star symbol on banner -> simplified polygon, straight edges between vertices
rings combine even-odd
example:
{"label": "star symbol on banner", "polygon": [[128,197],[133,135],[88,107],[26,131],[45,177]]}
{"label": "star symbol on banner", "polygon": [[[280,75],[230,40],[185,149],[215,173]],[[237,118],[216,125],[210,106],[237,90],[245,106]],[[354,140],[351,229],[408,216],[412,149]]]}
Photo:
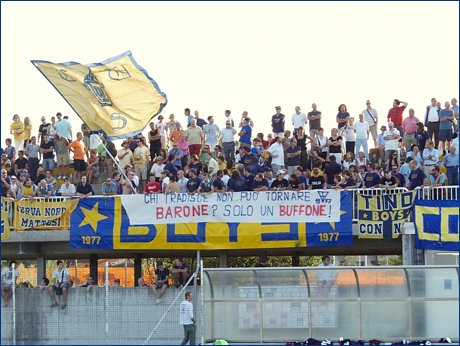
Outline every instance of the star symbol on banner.
{"label": "star symbol on banner", "polygon": [[80,208],[83,213],[85,217],[80,224],[79,227],[90,224],[95,233],[97,233],[97,226],[98,222],[108,218],[107,216],[98,213],[98,202],[96,202],[91,210],[82,207]]}
{"label": "star symbol on banner", "polygon": [[363,214],[363,219],[367,219],[368,218],[368,214],[366,213]]}
{"label": "star symbol on banner", "polygon": [[[331,228],[335,230],[335,222],[329,222],[329,223],[331,227]],[[340,210],[340,215],[346,214],[346,211]],[[314,223],[316,224],[320,223],[318,222]]]}

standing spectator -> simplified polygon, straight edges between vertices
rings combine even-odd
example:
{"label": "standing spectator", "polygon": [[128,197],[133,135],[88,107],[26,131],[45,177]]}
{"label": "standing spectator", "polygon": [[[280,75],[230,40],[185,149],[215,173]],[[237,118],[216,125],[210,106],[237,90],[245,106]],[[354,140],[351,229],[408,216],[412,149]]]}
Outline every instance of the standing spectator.
{"label": "standing spectator", "polygon": [[234,162],[235,158],[235,141],[234,136],[237,132],[237,131],[232,125],[231,121],[227,120],[225,124],[225,128],[220,132],[219,138],[222,142],[224,153],[226,161],[233,160]]}
{"label": "standing spectator", "polygon": [[300,166],[301,162],[300,163],[301,149],[297,144],[297,139],[294,137],[290,139],[290,145],[287,149],[286,151],[287,155],[287,171],[288,175],[290,175],[294,174],[296,168]]}
{"label": "standing spectator", "polygon": [[405,118],[402,124],[403,131],[404,135],[403,134],[404,145],[406,152],[409,151],[413,144],[417,144],[416,131],[417,133],[417,124],[420,122],[418,118],[414,115],[415,113],[413,109],[411,109],[413,108],[409,109],[409,117]]}
{"label": "standing spectator", "polygon": [[191,126],[191,120],[195,119],[194,118],[194,116],[190,114],[191,112],[189,108],[185,108],[184,110],[184,114],[187,118],[187,128]]}
{"label": "standing spectator", "polygon": [[[47,128],[47,133],[49,137],[49,139],[52,143],[54,141],[54,137],[57,132],[56,123],[57,125],[56,118],[57,117],[53,117],[55,116],[51,117],[51,122],[49,125],[48,130]],[[40,146],[43,141],[43,133],[42,138],[42,140],[40,144]]]}
{"label": "standing spectator", "polygon": [[195,320],[193,316],[193,306],[191,302],[193,298],[193,294],[190,292],[185,292],[185,300],[181,302],[180,307],[180,324],[183,325],[184,333],[184,337],[180,345],[186,345],[188,341],[190,345],[195,345],[196,333],[196,327]]}
{"label": "standing spectator", "polygon": [[322,115],[321,111],[319,111],[318,112],[316,103],[312,103],[312,111],[307,114],[307,118],[310,124],[309,125],[309,129],[310,137],[315,138],[319,134],[321,126],[321,121]]}
{"label": "standing spectator", "polygon": [[41,123],[39,127],[37,141],[41,144],[43,141],[42,136],[46,134],[48,134],[48,129],[50,125],[51,124],[46,121],[46,117],[42,116],[41,119]]}
{"label": "standing spectator", "polygon": [[313,148],[317,151],[318,155],[324,159],[324,161],[327,157],[328,151],[328,140],[327,136],[324,135],[324,128],[320,127],[317,134],[316,134],[314,146],[312,143],[312,150]]}
{"label": "standing spectator", "polygon": [[55,116],[59,119],[56,123],[56,130],[59,135],[66,138],[70,141],[72,141],[72,126],[69,120],[68,121],[68,116],[64,116],[62,119],[62,115],[59,111]]}
{"label": "standing spectator", "polygon": [[281,139],[278,135],[275,138],[275,143],[272,144],[267,150],[267,151],[272,159],[271,164],[272,169],[273,171],[277,171],[284,168],[284,151],[283,147],[281,143]]}
{"label": "standing spectator", "polygon": [[185,166],[189,157],[189,143],[184,132],[181,132],[179,141],[177,142],[178,146],[178,148],[182,150],[183,155],[182,160],[182,167],[186,167]]}
{"label": "standing spectator", "polygon": [[133,160],[134,165],[135,173],[139,178],[139,186],[138,184],[139,191],[143,191],[144,185],[147,179],[147,166],[149,159],[149,149],[145,145],[144,138],[138,138],[137,142],[138,146],[134,151]]}
{"label": "standing spectator", "polygon": [[[178,121],[175,120],[175,116],[174,114],[170,114],[168,123],[167,121],[166,124],[167,128],[168,127],[169,136],[171,137],[173,132],[176,130],[176,123],[177,125]],[[179,138],[174,139],[177,141]],[[179,123],[179,129],[181,128]]]}
{"label": "standing spectator", "polygon": [[9,262],[9,267],[5,269],[1,272],[2,282],[2,296],[4,303],[3,307],[7,307],[12,296],[13,292],[12,285],[17,285],[17,281],[19,274],[17,267],[17,263],[14,259]]}
{"label": "standing spectator", "polygon": [[31,176],[35,175],[39,166],[39,155],[41,155],[40,151],[40,147],[37,143],[37,140],[35,136],[33,136],[30,143],[25,147],[24,152],[28,159],[28,172],[30,172]]}
{"label": "standing spectator", "polygon": [[453,126],[454,114],[452,110],[450,110],[450,104],[447,100],[445,103],[445,109],[441,110],[439,114],[440,128],[440,132],[439,134],[441,147],[442,151],[442,155],[445,156],[446,154],[446,147],[448,151],[450,148],[450,143],[452,139],[453,133]]}
{"label": "standing spectator", "polygon": [[291,120],[294,129],[293,130],[293,135],[295,136],[297,133],[298,128],[302,127],[303,128],[307,123],[307,117],[301,110],[299,106],[296,106],[295,109],[295,113],[292,115]]}
{"label": "standing spectator", "polygon": [[354,124],[354,118],[350,116],[347,124],[344,130],[345,132],[345,152],[355,152],[356,140],[356,136]]}
{"label": "standing spectator", "polygon": [[[393,103],[393,107],[389,110],[387,117],[388,122],[392,122],[394,126],[398,131],[401,137],[405,134],[404,133],[402,126],[403,118],[403,113],[407,106],[408,106],[408,102],[400,101],[396,98]],[[399,106],[402,102],[403,106]]]}
{"label": "standing spectator", "polygon": [[253,129],[254,125],[253,121],[249,118],[248,113],[247,111],[243,111],[241,120],[239,124],[239,126],[240,128],[244,126],[244,119],[247,118],[249,119],[249,124]]}
{"label": "standing spectator", "polygon": [[24,123],[20,121],[20,119],[19,115],[15,114],[13,117],[13,122],[10,126],[10,134],[14,135],[14,147],[15,147],[17,151],[22,150],[23,150],[24,146],[23,145],[24,127]]}
{"label": "standing spectator", "polygon": [[363,110],[362,113],[364,116],[364,121],[368,123],[369,129],[369,131],[372,135],[374,143],[374,148],[378,148],[377,135],[378,113],[376,109],[372,108],[370,100],[366,100],[366,109]]}
{"label": "standing spectator", "polygon": [[183,154],[182,150],[178,148],[178,144],[177,142],[173,142],[172,147],[173,148],[169,151],[168,156],[171,156],[171,154],[173,158],[171,161],[176,169],[177,170],[181,169],[182,167],[182,162]]}
{"label": "standing spectator", "polygon": [[42,144],[40,148],[40,154],[41,152],[43,158],[42,165],[42,166],[45,171],[50,170],[54,170],[54,144],[50,141],[49,140],[49,136],[44,134],[43,138],[44,142]]}
{"label": "standing spectator", "polygon": [[279,106],[275,106],[276,114],[272,116],[271,123],[273,135],[275,137],[279,136],[283,136],[285,129],[285,115],[281,113],[281,107]]}
{"label": "standing spectator", "polygon": [[89,155],[88,150],[90,150],[91,146],[92,132],[89,128],[87,124],[83,123],[81,125],[81,131],[83,135],[83,141],[87,150],[86,155],[87,158],[89,158]]}
{"label": "standing spectator", "polygon": [[235,124],[233,118],[231,116],[231,111],[229,110],[225,110],[226,123],[228,121],[232,122],[231,123],[231,127],[234,128],[235,126]]}
{"label": "standing spectator", "polygon": [[69,144],[69,150],[74,153],[73,160],[74,158],[74,169],[73,180],[74,184],[78,184],[82,174],[86,169],[85,154],[87,149],[82,141],[83,137],[82,133],[78,131],[77,135],[77,139]]}
{"label": "standing spectator", "polygon": [[76,189],[74,185],[70,183],[70,179],[69,177],[65,177],[64,180],[64,184],[61,185],[60,191],[60,195],[63,196],[75,196],[76,194]]}
{"label": "standing spectator", "polygon": [[25,148],[27,144],[29,144],[31,137],[32,128],[32,124],[30,119],[29,117],[25,117],[24,120],[24,127],[23,140],[24,140],[23,144],[23,148]]}
{"label": "standing spectator", "polygon": [[204,120],[205,119],[200,118],[200,115],[198,110],[195,110],[194,113],[194,117],[196,121],[197,126],[199,127],[203,130],[205,125],[208,123]]}
{"label": "standing spectator", "polygon": [[178,257],[175,259],[175,263],[173,267],[172,271],[174,282],[175,287],[179,289],[180,285],[185,285],[189,276],[188,272],[189,268],[187,264],[184,261],[182,257]]}
{"label": "standing spectator", "polygon": [[133,153],[129,148],[129,144],[127,140],[123,140],[122,144],[122,148],[118,150],[117,155],[119,161],[119,165],[120,167],[124,167],[127,165],[132,165],[133,161]]}
{"label": "standing spectator", "polygon": [[[356,147],[355,156],[357,157],[361,147],[362,146],[365,155],[368,160],[369,158],[368,141],[369,137],[370,127],[368,122],[364,120],[364,114],[359,114],[359,121],[353,125],[356,133]],[[377,136],[375,134],[374,141],[376,144],[376,138]],[[375,125],[374,127],[374,131],[375,129]]]}
{"label": "standing spectator", "polygon": [[393,122],[390,121],[388,124],[388,130],[385,132],[383,137],[385,141],[385,152],[384,161],[386,162],[391,156],[394,152],[398,153],[398,141],[400,137],[400,133],[398,129],[395,128]]}
{"label": "standing spectator", "polygon": [[171,128],[170,131],[170,138],[169,136],[170,143],[170,147],[172,147],[172,143],[174,142],[178,142],[180,140],[181,136],[182,133],[184,132],[179,121],[174,124],[174,128]]}
{"label": "standing spectator", "polygon": [[435,147],[438,148],[439,146],[440,123],[440,119],[439,115],[441,110],[437,105],[437,101],[436,98],[431,98],[431,105],[427,106],[426,109],[424,125],[427,127],[427,131],[428,135],[431,140],[435,140]]}
{"label": "standing spectator", "polygon": [[167,133],[168,127],[167,129],[166,123],[163,122],[164,118],[162,115],[159,115],[158,117],[158,121],[155,125],[155,127],[159,130],[160,134],[160,142],[161,148],[165,149],[166,147],[166,139]]}
{"label": "standing spectator", "polygon": [[68,174],[68,168],[70,164],[69,145],[69,141],[65,138],[56,133],[54,143],[56,150],[56,159],[59,170],[58,180],[65,179]]}
{"label": "standing spectator", "polygon": [[115,145],[112,141],[108,141],[107,139],[107,135],[105,134],[101,134],[101,140],[103,145],[106,152],[105,163],[106,168],[107,166],[107,172],[109,177],[113,175],[114,169],[114,160],[117,155],[117,151]]}
{"label": "standing spectator", "polygon": [[52,275],[52,279],[54,279],[54,283],[49,289],[49,293],[52,300],[51,308],[52,308],[58,305],[55,298],[54,291],[57,291],[57,294],[62,293],[63,299],[61,305],[61,309],[66,309],[67,292],[70,287],[70,273],[68,269],[64,267],[64,262],[58,259],[57,264],[58,268],[54,271]]}
{"label": "standing spectator", "polygon": [[192,118],[190,125],[190,126],[185,132],[185,134],[189,142],[189,151],[191,156],[194,155],[200,155],[200,152],[202,144],[202,133],[203,135],[201,128],[196,125],[196,120]]}
{"label": "standing spectator", "polygon": [[430,176],[429,175],[433,166],[437,165],[439,157],[438,150],[433,147],[434,143],[430,140],[427,144],[427,148],[424,149],[423,154],[424,164],[424,168],[423,170],[426,176]]}
{"label": "standing spectator", "polygon": [[453,132],[456,133],[458,128],[459,114],[459,107],[457,104],[457,100],[456,98],[452,98],[451,103],[451,110],[452,110],[454,114],[454,118],[453,122],[454,124],[453,128]]}
{"label": "standing spectator", "polygon": [[243,126],[241,130],[238,134],[239,137],[240,135],[239,141],[240,146],[251,146],[252,129],[250,125],[249,124],[250,119],[249,118],[245,118],[241,121],[243,121]]}
{"label": "standing spectator", "polygon": [[459,157],[458,153],[456,153],[457,148],[455,146],[451,146],[450,148],[450,152],[444,157],[443,163],[447,170],[446,174],[447,176],[448,183],[450,186],[454,186],[459,185]]}
{"label": "standing spectator", "polygon": [[422,153],[425,148],[426,144],[426,141],[430,138],[426,130],[425,129],[424,124],[421,122],[417,122],[417,130],[415,135],[416,139],[416,143]]}
{"label": "standing spectator", "polygon": [[87,183],[87,177],[83,175],[81,178],[81,182],[76,188],[76,196],[80,198],[83,198],[94,195],[94,193],[93,189],[91,185]]}
{"label": "standing spectator", "polygon": [[[331,137],[329,137],[327,144],[329,153],[329,157],[334,156],[336,157],[336,162],[341,165],[342,159],[342,140],[343,142],[342,136],[339,136],[339,131],[336,127],[331,130]],[[347,118],[348,120],[348,115]]]}
{"label": "standing spectator", "polygon": [[[157,268],[155,271],[156,278],[155,283],[156,284],[152,285],[152,289],[153,293],[156,298],[156,304],[159,304],[166,291],[166,290],[169,286],[169,271],[168,269],[164,267],[164,265],[162,261],[158,261],[157,264]],[[161,290],[160,294],[158,296],[158,294],[157,290]]]}
{"label": "standing spectator", "polygon": [[5,141],[6,146],[4,150],[4,152],[7,156],[7,158],[10,162],[13,165],[16,158],[16,150],[14,146],[12,146],[12,141],[10,138],[6,138]]}
{"label": "standing spectator", "polygon": [[338,108],[338,112],[339,112],[336,117],[336,121],[338,125],[337,127],[338,131],[338,133],[340,133],[344,130],[347,125],[350,115],[347,111],[347,108],[345,104],[341,104]]}
{"label": "standing spectator", "polygon": [[288,129],[284,132],[284,136],[281,141],[283,147],[284,155],[284,161],[285,159],[284,165],[286,168],[287,164],[287,148],[289,148],[290,144],[291,133]]}
{"label": "standing spectator", "polygon": [[[408,189],[410,190],[414,190],[415,188],[419,187],[423,189],[426,183],[426,179],[427,177],[423,170],[419,168],[416,160],[411,160],[409,164],[411,169],[409,177]],[[430,174],[431,172],[431,167],[430,169]]]}
{"label": "standing spectator", "polygon": [[217,136],[220,131],[219,127],[214,123],[214,119],[213,116],[210,116],[207,118],[209,123],[204,126],[203,131],[205,138],[205,144],[209,146],[211,150],[214,150],[214,147],[218,144],[218,140]]}
{"label": "standing spectator", "polygon": [[121,175],[119,183],[122,187],[122,194],[137,194],[137,190],[138,184],[136,184],[135,177],[135,173],[130,170],[127,170],[126,172],[127,180],[126,178],[125,180],[123,175]]}

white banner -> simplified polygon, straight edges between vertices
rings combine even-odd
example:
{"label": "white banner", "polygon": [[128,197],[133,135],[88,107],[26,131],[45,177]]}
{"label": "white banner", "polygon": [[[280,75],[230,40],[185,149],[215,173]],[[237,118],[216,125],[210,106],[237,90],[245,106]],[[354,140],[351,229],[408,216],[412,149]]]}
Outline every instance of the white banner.
{"label": "white banner", "polygon": [[308,190],[306,191],[273,191],[255,192],[251,191],[222,194],[218,193],[202,196],[198,195],[174,194],[121,195],[122,205],[130,220],[131,225],[165,224],[211,222],[269,223],[340,222],[340,191],[330,190]]}

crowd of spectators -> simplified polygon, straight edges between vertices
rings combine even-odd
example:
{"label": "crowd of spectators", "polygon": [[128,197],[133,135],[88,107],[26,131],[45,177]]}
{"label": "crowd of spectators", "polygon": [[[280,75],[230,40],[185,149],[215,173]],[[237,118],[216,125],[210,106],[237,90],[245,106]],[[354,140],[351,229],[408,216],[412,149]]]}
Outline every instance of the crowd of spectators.
{"label": "crowd of spectators", "polygon": [[[423,122],[416,117],[414,109],[408,109],[408,116],[403,115],[409,103],[395,99],[385,119],[379,127],[379,114],[368,99],[365,109],[355,118],[349,114],[345,104],[340,105],[330,136],[326,135],[322,126],[323,117],[316,104],[312,104],[312,110],[305,115],[297,105],[289,121],[277,105],[271,119],[272,133],[266,135],[254,131],[255,123],[244,110],[239,122],[233,120],[230,109],[225,111],[222,129],[210,115],[204,120],[196,110],[193,116],[187,107],[182,125],[172,113],[167,122],[162,115],[150,123],[147,137],[140,133],[123,141],[119,149],[101,133],[91,131],[84,123],[73,141],[72,126],[67,117],[58,112],[49,124],[43,116],[37,137],[32,134],[32,123],[26,118],[23,123],[16,114],[10,129],[13,137],[5,140],[6,147],[2,151],[2,196],[15,199],[60,196],[76,196],[83,198],[95,194],[92,185],[103,171],[109,176],[101,183],[102,195],[172,193],[204,194],[246,191],[324,189],[380,188],[405,187],[411,190],[417,187],[451,185],[458,185],[458,107],[456,98],[444,103],[444,109],[434,97],[426,108]],[[373,147],[368,149],[368,141],[372,135]],[[55,168],[59,169],[57,179],[52,175]],[[73,164],[73,175],[68,173]]]}

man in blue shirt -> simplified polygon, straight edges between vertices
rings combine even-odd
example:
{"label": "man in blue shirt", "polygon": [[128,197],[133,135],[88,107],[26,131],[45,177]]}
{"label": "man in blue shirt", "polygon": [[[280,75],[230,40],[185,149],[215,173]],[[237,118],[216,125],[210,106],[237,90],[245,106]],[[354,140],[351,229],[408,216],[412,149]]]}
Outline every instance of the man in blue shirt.
{"label": "man in blue shirt", "polygon": [[220,193],[224,193],[225,195],[227,188],[226,190],[226,186],[222,180],[223,175],[223,171],[218,169],[215,179],[213,179],[213,183],[214,191]]}
{"label": "man in blue shirt", "polygon": [[454,97],[451,101],[451,110],[453,111],[455,119],[456,119],[457,124],[454,123],[454,133],[457,132],[458,127],[459,115],[459,107],[457,104],[457,99],[455,98]]}
{"label": "man in blue shirt", "polygon": [[364,182],[364,187],[369,188],[378,188],[380,183],[381,178],[378,173],[375,172],[375,165],[370,163],[369,168],[367,173],[365,176]]}
{"label": "man in blue shirt", "polygon": [[447,176],[448,184],[451,186],[459,185],[459,156],[457,152],[456,154],[456,149],[455,145],[450,147],[450,151],[444,158],[444,159],[443,163],[447,170],[446,174]]}
{"label": "man in blue shirt", "polygon": [[271,122],[272,122],[271,126],[272,126],[273,137],[274,137],[278,136],[282,138],[284,136],[285,126],[285,115],[281,113],[281,107],[276,105],[275,110],[276,110],[276,114],[272,116]]}
{"label": "man in blue shirt", "polygon": [[287,170],[288,175],[294,174],[296,168],[300,166],[301,162],[300,161],[301,150],[300,146],[297,145],[297,139],[293,136],[290,140],[290,144],[291,144],[287,149],[286,151],[287,155],[287,163],[288,167]]}
{"label": "man in blue shirt", "polygon": [[405,175],[399,172],[398,171],[398,165],[392,165],[392,175],[396,178],[398,185],[398,187],[405,187],[406,183]]}
{"label": "man in blue shirt", "polygon": [[186,187],[186,192],[191,195],[194,195],[197,191],[201,183],[201,179],[197,177],[197,172],[195,169],[191,169],[189,170],[189,174],[190,178],[188,180]]}
{"label": "man in blue shirt", "polygon": [[418,164],[416,160],[412,160],[409,164],[411,169],[409,180],[408,188],[409,190],[413,190],[418,187],[422,189],[424,188],[425,184],[425,180],[427,177],[423,170],[418,167]]}
{"label": "man in blue shirt", "polygon": [[454,114],[452,110],[450,110],[450,103],[445,101],[445,108],[439,112],[440,128],[440,137],[441,147],[443,151],[443,156],[446,156],[445,143],[447,140],[447,149],[449,149],[453,134],[453,124]]}
{"label": "man in blue shirt", "polygon": [[240,137],[239,142],[240,140],[240,145],[251,146],[251,141],[252,129],[250,125],[249,124],[250,119],[248,118],[244,118],[243,121],[243,126],[241,130],[238,134]]}
{"label": "man in blue shirt", "polygon": [[268,180],[264,178],[263,174],[261,173],[257,173],[252,183],[252,190],[255,191],[268,191],[269,187]]}

